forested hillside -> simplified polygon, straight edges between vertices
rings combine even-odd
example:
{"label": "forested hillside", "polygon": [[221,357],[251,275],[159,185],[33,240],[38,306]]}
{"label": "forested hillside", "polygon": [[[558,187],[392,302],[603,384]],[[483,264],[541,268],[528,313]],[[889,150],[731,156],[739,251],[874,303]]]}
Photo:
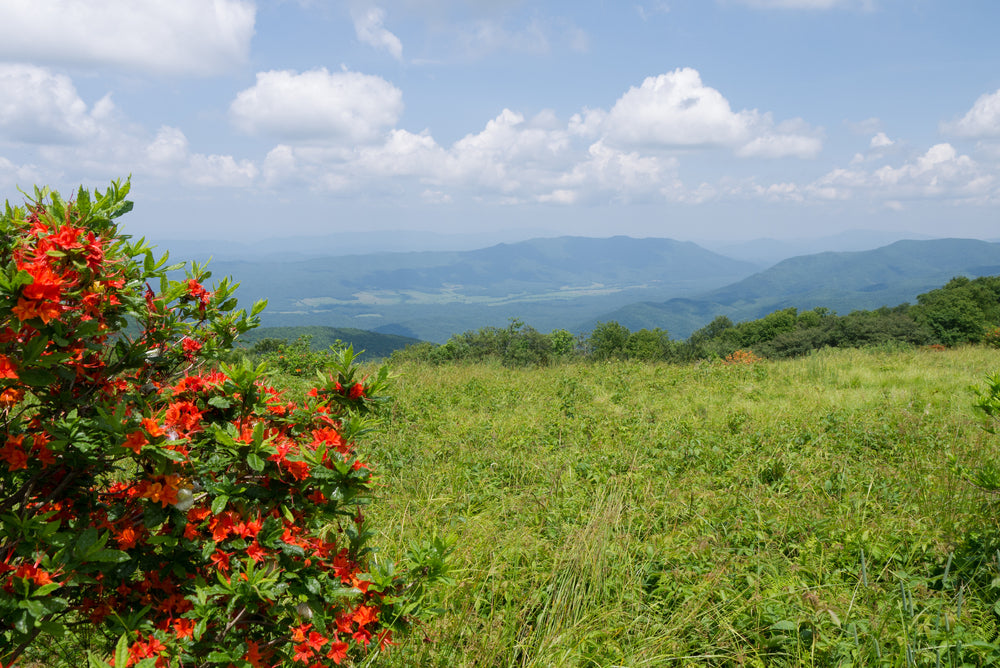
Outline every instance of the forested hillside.
{"label": "forested hillside", "polygon": [[663,302],[643,302],[629,305],[579,324],[575,329],[588,330],[601,321],[615,320],[631,328],[664,328],[678,337],[686,337],[718,316],[725,316],[735,321],[760,318],[774,311],[791,307],[807,310],[819,307],[839,312],[878,308],[913,301],[918,294],[931,290],[960,275],[972,278],[1000,273],[1000,244],[968,239],[939,239],[927,241],[900,241],[872,251],[827,253],[790,258],[738,282],[706,293],[694,298],[678,298]]}

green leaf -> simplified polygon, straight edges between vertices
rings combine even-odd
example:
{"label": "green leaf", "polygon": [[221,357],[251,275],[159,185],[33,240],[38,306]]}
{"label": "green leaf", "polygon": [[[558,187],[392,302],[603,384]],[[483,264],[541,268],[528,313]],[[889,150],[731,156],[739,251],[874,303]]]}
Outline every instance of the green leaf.
{"label": "green leaf", "polygon": [[224,397],[218,396],[214,396],[209,399],[207,403],[212,406],[223,410],[228,409],[232,405],[230,401]]}
{"label": "green leaf", "polygon": [[44,369],[30,368],[18,370],[19,380],[26,385],[34,387],[41,387],[49,385],[56,381],[57,376],[53,373]]}
{"label": "green leaf", "polygon": [[43,586],[36,590],[33,595],[36,597],[44,597],[63,586],[59,583],[50,583]]}
{"label": "green leaf", "polygon": [[115,666],[128,666],[128,651],[130,643],[127,634],[122,634],[117,643],[114,655],[115,659]]}
{"label": "green leaf", "polygon": [[89,556],[90,561],[107,562],[116,562],[120,563],[129,560],[129,555],[124,551],[112,549],[101,549]]}
{"label": "green leaf", "polygon": [[222,512],[225,508],[230,498],[226,495],[218,495],[213,501],[211,507],[211,512],[213,515],[217,515]]}
{"label": "green leaf", "polygon": [[264,470],[266,463],[264,459],[255,453],[249,453],[247,456],[247,464],[255,471],[259,472]]}
{"label": "green leaf", "polygon": [[88,662],[89,668],[112,668],[109,663],[97,657],[93,654],[88,652]]}
{"label": "green leaf", "polygon": [[769,630],[776,631],[797,631],[798,627],[797,623],[789,620],[783,620],[772,624],[769,628]]}

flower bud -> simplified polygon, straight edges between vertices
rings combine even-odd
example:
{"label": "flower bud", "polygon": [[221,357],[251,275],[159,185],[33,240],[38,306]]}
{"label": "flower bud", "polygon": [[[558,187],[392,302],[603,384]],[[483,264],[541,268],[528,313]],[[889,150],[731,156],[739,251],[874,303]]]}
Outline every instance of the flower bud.
{"label": "flower bud", "polygon": [[193,506],[194,500],[194,495],[192,489],[186,488],[182,488],[177,490],[177,502],[172,506],[180,511],[185,512]]}

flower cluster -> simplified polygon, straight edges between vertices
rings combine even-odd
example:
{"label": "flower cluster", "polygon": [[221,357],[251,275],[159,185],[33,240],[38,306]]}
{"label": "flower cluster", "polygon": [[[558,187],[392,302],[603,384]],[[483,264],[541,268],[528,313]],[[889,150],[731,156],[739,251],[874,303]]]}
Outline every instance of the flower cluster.
{"label": "flower cluster", "polygon": [[762,361],[763,359],[750,350],[746,350],[738,349],[733,352],[724,358],[723,362],[727,365],[753,365]]}
{"label": "flower cluster", "polygon": [[330,666],[388,645],[421,605],[406,596],[424,589],[412,579],[420,569],[371,568],[363,507],[370,500],[371,467],[358,456],[356,438],[369,428],[369,413],[379,405],[387,371],[362,378],[349,348],[336,355],[335,373],[297,403],[265,383],[262,368],[218,363],[237,335],[255,325],[262,303],[247,313],[234,310],[233,285],[225,280],[208,290],[205,267],[189,266],[185,280],[171,280],[166,262],[119,232],[114,219],[129,210],[128,185],[116,184],[93,198],[82,188],[73,203],[42,190],[26,208],[9,207],[0,221],[0,663],[8,666],[43,644],[40,639],[85,624],[119,640],[108,665],[91,655],[91,665],[140,666]]}

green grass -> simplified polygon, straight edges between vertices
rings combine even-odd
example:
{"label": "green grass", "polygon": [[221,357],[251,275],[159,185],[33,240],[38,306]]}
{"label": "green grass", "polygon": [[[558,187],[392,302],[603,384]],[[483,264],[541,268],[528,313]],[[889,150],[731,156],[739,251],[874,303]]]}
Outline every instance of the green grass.
{"label": "green grass", "polygon": [[395,403],[384,430],[368,443],[380,477],[379,497],[369,512],[385,557],[402,554],[405,545],[437,533],[457,539],[451,562],[456,585],[438,589],[444,611],[383,658],[387,666],[944,665],[982,665],[1000,658],[996,645],[1000,533],[994,498],[964,481],[957,467],[971,469],[997,458],[1000,438],[984,433],[972,413],[970,387],[999,365],[995,350],[969,348],[947,351],[824,351],[802,359],[745,367],[606,364],[515,370],[494,366],[399,366]]}

